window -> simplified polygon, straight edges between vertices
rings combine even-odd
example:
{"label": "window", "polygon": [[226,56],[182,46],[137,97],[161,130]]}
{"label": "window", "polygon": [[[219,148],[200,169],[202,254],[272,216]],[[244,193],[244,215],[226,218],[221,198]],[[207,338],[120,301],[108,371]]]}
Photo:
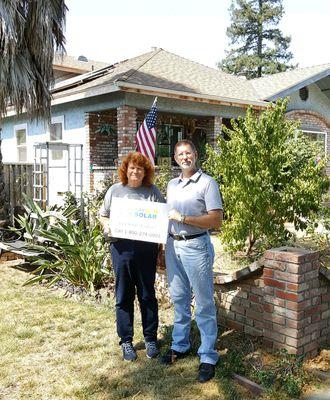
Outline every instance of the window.
{"label": "window", "polygon": [[183,126],[177,125],[164,124],[160,128],[157,133],[157,147],[156,149],[157,165],[164,163],[164,161],[171,164],[174,164],[174,149],[175,145],[178,141],[183,139],[183,132],[184,130]]}
{"label": "window", "polygon": [[17,160],[20,162],[26,162],[27,160],[27,141],[26,143],[27,137],[27,125],[25,124],[21,124],[23,125],[19,125],[15,126],[15,132],[17,151]]}
{"label": "window", "polygon": [[327,135],[326,132],[318,131],[307,130],[303,129],[302,131],[310,140],[314,142],[319,146],[321,155],[322,153],[326,154]]}
{"label": "window", "polygon": [[[49,138],[50,142],[54,143],[58,142],[62,142],[63,138],[64,124],[64,116],[60,116],[58,117],[54,117],[51,119],[51,123],[49,126]],[[51,154],[52,160],[62,160],[63,158],[63,150],[51,150]]]}

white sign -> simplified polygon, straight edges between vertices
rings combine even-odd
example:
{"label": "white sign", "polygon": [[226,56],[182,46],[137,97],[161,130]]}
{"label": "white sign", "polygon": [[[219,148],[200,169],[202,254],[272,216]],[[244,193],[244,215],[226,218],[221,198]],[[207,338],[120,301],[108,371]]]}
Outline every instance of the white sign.
{"label": "white sign", "polygon": [[167,204],[147,201],[113,197],[111,202],[110,223],[111,236],[117,238],[123,238],[142,241],[160,243],[166,243],[168,228],[168,213],[169,207]]}

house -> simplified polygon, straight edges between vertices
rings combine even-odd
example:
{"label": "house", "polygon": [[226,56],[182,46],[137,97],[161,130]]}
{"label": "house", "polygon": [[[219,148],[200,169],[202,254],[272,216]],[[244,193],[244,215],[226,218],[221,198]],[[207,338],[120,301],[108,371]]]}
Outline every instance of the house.
{"label": "house", "polygon": [[156,49],[145,54],[74,77],[58,82],[53,89],[52,120],[50,125],[37,121],[28,120],[24,115],[18,116],[10,109],[2,125],[2,149],[4,162],[35,162],[35,175],[36,198],[47,198],[50,204],[59,202],[62,193],[69,190],[78,194],[82,191],[94,191],[105,176],[115,169],[119,160],[135,147],[135,134],[156,96],[158,97],[157,145],[157,163],[165,159],[173,162],[173,151],[175,143],[182,138],[194,140],[201,153],[206,142],[213,144],[223,125],[230,126],[230,119],[244,114],[248,106],[261,111],[273,100],[279,97],[290,95],[291,99],[287,118],[302,119],[304,131],[314,139],[323,141],[325,149],[329,152],[330,104],[328,86],[330,64],[287,72],[250,81],[242,77],[233,76],[186,59],[161,49]]}
{"label": "house", "polygon": [[[279,98],[290,97],[286,115],[288,119],[300,121],[301,130],[312,140],[319,142],[324,150],[325,154],[330,155],[330,63],[321,65],[296,69],[252,80],[251,83],[257,92],[260,98],[266,101],[274,101]],[[327,172],[330,176],[330,165],[328,162]]]}

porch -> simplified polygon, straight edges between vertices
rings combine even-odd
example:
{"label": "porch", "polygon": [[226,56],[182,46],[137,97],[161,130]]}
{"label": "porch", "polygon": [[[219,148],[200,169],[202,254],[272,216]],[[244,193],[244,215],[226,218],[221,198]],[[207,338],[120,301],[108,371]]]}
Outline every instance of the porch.
{"label": "porch", "polygon": [[[86,165],[90,165],[89,174],[89,181],[85,187],[91,192],[99,188],[100,183],[105,177],[115,172],[121,159],[131,151],[135,151],[135,135],[147,112],[146,110],[127,105],[123,105],[115,109],[91,112],[85,113],[85,122],[86,142],[85,155]],[[217,116],[201,116],[190,114],[185,114],[162,112],[158,112],[156,129],[157,133],[156,160],[156,167],[165,164],[175,167],[174,154],[174,146],[180,139],[189,139],[195,144],[199,154],[199,159],[203,160],[205,156],[205,144],[215,145],[216,135],[220,133],[222,123],[228,124],[230,119]]]}

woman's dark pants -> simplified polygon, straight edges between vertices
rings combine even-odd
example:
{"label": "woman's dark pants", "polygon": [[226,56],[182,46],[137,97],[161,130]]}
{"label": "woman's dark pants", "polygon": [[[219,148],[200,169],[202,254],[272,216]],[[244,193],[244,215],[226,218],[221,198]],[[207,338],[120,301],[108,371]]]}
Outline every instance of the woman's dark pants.
{"label": "woman's dark pants", "polygon": [[117,333],[121,340],[120,344],[128,341],[132,341],[134,332],[133,328],[134,320],[134,304],[135,294],[137,294],[140,305],[144,338],[146,342],[157,341],[158,315],[158,306],[154,288],[157,258],[158,246],[156,243],[152,243],[121,239],[110,244],[111,257],[116,279],[116,305]]}

